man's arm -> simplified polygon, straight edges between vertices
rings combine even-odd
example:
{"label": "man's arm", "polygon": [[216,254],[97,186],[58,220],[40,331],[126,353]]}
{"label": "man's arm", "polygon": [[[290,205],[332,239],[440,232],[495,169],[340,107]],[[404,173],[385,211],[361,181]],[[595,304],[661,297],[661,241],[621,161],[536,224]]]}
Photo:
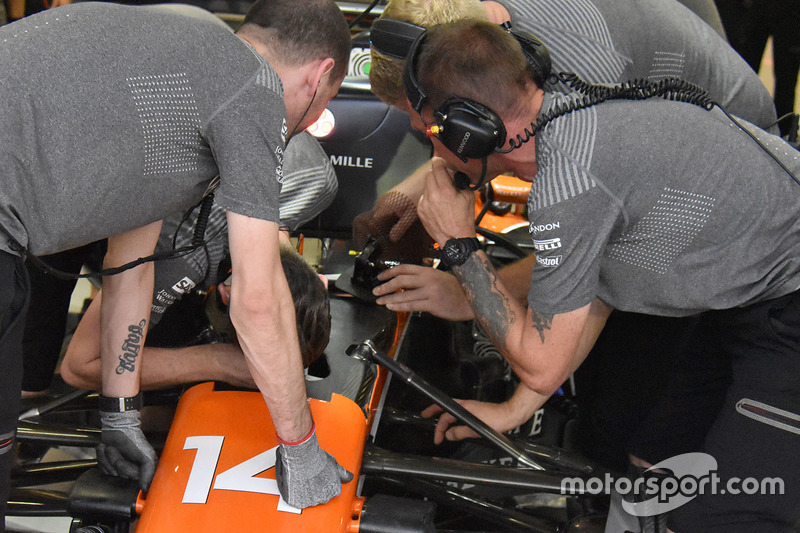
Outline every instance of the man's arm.
{"label": "man's arm", "polygon": [[[140,359],[141,366],[140,383],[141,390],[161,389],[187,383],[206,381],[223,381],[236,386],[247,387],[254,386],[241,350],[235,344],[212,344],[173,348],[143,347]],[[101,386],[100,353],[100,323],[99,314],[103,291],[101,290],[95,297],[81,319],[69,343],[60,368],[62,379],[73,387],[89,390],[99,390]]]}
{"label": "man's arm", "polygon": [[600,301],[596,300],[574,311],[553,315],[526,308],[513,298],[502,284],[484,252],[476,252],[469,257],[464,265],[454,268],[455,273],[461,283],[474,310],[478,321],[494,344],[509,362],[520,380],[536,393],[547,396],[553,393],[585,359],[601,331],[611,310]]}
{"label": "man's arm", "polygon": [[[102,382],[102,394],[111,400],[100,399],[101,441],[97,448],[98,462],[105,473],[139,480],[140,487],[147,491],[154,473],[156,460],[155,453],[141,431],[140,408],[135,399],[139,391],[139,378],[141,370],[141,349],[144,343],[152,300],[153,283],[153,264],[149,262],[112,276],[105,277],[103,283],[106,294],[100,312],[100,334]],[[161,221],[109,238],[104,267],[116,267],[151,254],[155,247],[161,225]],[[130,403],[117,399],[130,398]]]}
{"label": "man's arm", "polygon": [[[504,402],[496,403],[471,400],[455,400],[460,404],[491,427],[497,432],[504,433],[518,427],[531,418],[534,414],[547,400],[549,396],[539,394],[524,385],[520,384],[510,399]],[[434,434],[434,443],[438,444],[445,440],[455,441],[467,438],[475,438],[479,435],[466,426],[454,425],[457,421],[450,413],[443,413],[439,418]],[[435,404],[430,406],[421,412],[422,417],[430,417],[442,412],[441,408]]]}
{"label": "man's arm", "polygon": [[230,315],[251,373],[268,406],[280,443],[276,453],[276,478],[281,495],[290,505],[301,508],[324,503],[341,493],[341,482],[349,482],[353,476],[337,463],[335,459],[319,447],[307,400],[294,309],[289,288],[280,264],[278,244],[278,224],[237,214],[229,211],[228,222],[232,272]]}
{"label": "man's arm", "polygon": [[[149,320],[153,289],[153,262],[148,262],[116,275],[103,277],[103,290],[105,294],[100,311],[100,334],[101,346],[103,394],[110,397],[134,397],[139,391],[139,380],[141,365],[139,354],[143,345]],[[116,267],[153,253],[162,224],[159,222],[109,238],[108,249],[104,261],[104,268]]]}
{"label": "man's arm", "polygon": [[281,268],[278,243],[278,224],[228,212],[229,241],[232,269],[230,316],[253,377],[269,408],[278,436],[285,441],[299,441],[312,430],[312,418],[306,399],[302,365],[290,292]]}
{"label": "man's arm", "polygon": [[[532,390],[549,397],[585,358],[604,325],[610,309],[598,300],[573,311],[557,315],[550,315],[526,308],[503,284],[484,252],[479,251],[470,255],[464,264],[453,268],[453,272],[459,280],[480,324],[523,382]],[[441,245],[451,238],[474,237],[473,198],[471,191],[458,191],[453,185],[451,174],[441,160],[434,159],[427,177],[425,191],[418,207],[420,217],[430,235]]]}
{"label": "man's arm", "polygon": [[[459,281],[452,274],[424,266],[403,264],[384,271],[378,274],[377,279],[384,282],[373,289],[373,294],[379,297],[375,302],[397,312],[427,312],[446,320],[469,320],[474,318],[474,312]],[[535,256],[531,255],[498,270],[498,275],[502,283],[514,298],[524,303],[528,292]]]}

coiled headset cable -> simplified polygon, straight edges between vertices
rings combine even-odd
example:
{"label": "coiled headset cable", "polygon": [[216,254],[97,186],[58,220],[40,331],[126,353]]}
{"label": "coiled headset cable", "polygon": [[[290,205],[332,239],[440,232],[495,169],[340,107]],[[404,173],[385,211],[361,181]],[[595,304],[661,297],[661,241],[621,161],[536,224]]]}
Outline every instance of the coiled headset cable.
{"label": "coiled headset cable", "polygon": [[677,78],[666,78],[657,82],[646,80],[633,80],[612,86],[590,84],[582,80],[575,73],[561,73],[550,77],[556,82],[563,82],[584,96],[566,103],[560,104],[541,116],[514,139],[509,139],[509,148],[496,151],[500,153],[508,153],[519,148],[533,138],[551,121],[572,112],[590,107],[611,100],[643,100],[655,97],[692,104],[710,111],[716,107],[737,127],[747,135],[787,173],[796,184],[800,185],[800,179],[767,147],[749,130],[722,107],[711,99],[705,89],[691,82]]}
{"label": "coiled headset cable", "polygon": [[519,148],[529,141],[553,120],[567,114],[611,100],[643,100],[655,97],[690,103],[709,110],[716,105],[708,96],[704,89],[688,81],[676,78],[669,78],[656,82],[641,80],[634,80],[612,86],[607,86],[590,84],[582,80],[575,73],[562,73],[553,77],[557,81],[562,81],[584,96],[559,105],[541,116],[514,139],[509,139],[509,148],[496,151],[500,153],[508,153]]}

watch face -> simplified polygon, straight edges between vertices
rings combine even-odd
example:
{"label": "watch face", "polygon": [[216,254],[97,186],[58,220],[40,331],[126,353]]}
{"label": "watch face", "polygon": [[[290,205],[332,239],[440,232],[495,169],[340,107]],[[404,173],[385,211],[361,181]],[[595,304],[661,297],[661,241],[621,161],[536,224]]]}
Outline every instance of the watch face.
{"label": "watch face", "polygon": [[443,255],[442,260],[449,266],[458,266],[464,263],[469,255],[478,247],[470,245],[474,243],[472,239],[452,239],[447,241],[442,249]]}
{"label": "watch face", "polygon": [[448,242],[444,248],[445,262],[449,264],[453,264],[458,260],[460,256],[463,252],[463,247],[457,242]]}

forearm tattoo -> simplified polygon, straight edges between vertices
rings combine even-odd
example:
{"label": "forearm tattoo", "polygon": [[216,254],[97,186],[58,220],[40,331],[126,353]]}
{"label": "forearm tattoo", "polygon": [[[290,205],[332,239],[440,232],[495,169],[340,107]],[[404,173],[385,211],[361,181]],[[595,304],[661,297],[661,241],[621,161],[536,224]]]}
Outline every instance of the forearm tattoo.
{"label": "forearm tattoo", "polygon": [[543,345],[545,341],[545,330],[551,329],[553,319],[554,315],[552,314],[539,313],[535,311],[531,310],[531,315],[533,323],[533,327],[538,331]]}
{"label": "forearm tattoo", "polygon": [[454,267],[453,271],[459,279],[474,310],[479,323],[500,349],[505,350],[507,335],[516,318],[512,309],[510,299],[500,290],[498,275],[488,260],[477,254],[472,254],[463,265]]}
{"label": "forearm tattoo", "polygon": [[122,353],[119,357],[119,364],[116,368],[116,374],[122,374],[127,371],[134,372],[136,368],[136,360],[140,352],[142,340],[144,337],[144,329],[147,321],[143,319],[137,324],[130,325],[128,328],[128,336],[121,346]]}

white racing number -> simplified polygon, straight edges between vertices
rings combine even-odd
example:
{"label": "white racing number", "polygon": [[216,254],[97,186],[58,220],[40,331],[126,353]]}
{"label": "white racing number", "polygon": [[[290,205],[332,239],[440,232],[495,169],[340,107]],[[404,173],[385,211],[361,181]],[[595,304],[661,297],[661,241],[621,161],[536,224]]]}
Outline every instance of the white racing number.
{"label": "white racing number", "polygon": [[183,450],[197,450],[182,501],[183,503],[206,504],[213,483],[214,490],[228,490],[275,495],[279,496],[278,511],[300,514],[301,510],[286,503],[280,495],[276,480],[256,477],[258,474],[275,467],[277,446],[244,461],[214,477],[224,441],[224,436],[193,436],[186,438]]}

